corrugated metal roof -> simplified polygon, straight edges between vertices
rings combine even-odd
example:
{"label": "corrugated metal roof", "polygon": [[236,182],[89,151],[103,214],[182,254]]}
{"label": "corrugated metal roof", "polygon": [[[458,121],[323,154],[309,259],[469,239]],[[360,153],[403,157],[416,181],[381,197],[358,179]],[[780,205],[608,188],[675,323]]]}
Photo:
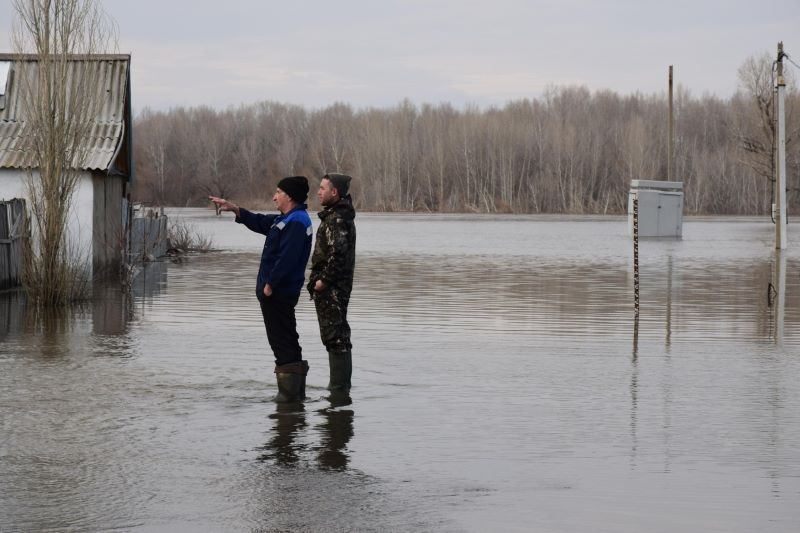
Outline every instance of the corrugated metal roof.
{"label": "corrugated metal roof", "polygon": [[[67,80],[70,85],[79,80],[85,68],[91,69],[89,77],[97,80],[92,87],[81,87],[81,90],[89,90],[99,104],[96,113],[94,126],[86,141],[87,155],[79,167],[84,170],[109,170],[124,134],[127,86],[130,55],[98,55],[94,56],[75,56],[69,59],[67,70]],[[36,80],[39,68],[36,56],[28,55],[0,54],[0,61],[13,61],[12,78],[4,106],[0,111],[0,168],[30,168],[35,166],[34,154],[25,150],[30,125],[26,122],[22,91],[29,84],[20,82],[24,79]]]}

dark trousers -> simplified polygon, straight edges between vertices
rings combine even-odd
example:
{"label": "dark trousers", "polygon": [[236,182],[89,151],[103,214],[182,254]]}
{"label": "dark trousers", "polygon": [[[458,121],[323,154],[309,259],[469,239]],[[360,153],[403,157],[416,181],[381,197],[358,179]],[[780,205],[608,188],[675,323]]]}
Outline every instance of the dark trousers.
{"label": "dark trousers", "polygon": [[279,294],[273,293],[270,297],[266,297],[262,294],[258,296],[269,344],[275,357],[276,366],[302,361],[302,354],[296,324],[295,309],[300,294],[295,295]]}
{"label": "dark trousers", "polygon": [[334,287],[329,287],[322,292],[315,295],[314,299],[320,330],[321,339],[328,352],[338,352],[350,350],[352,346],[350,339],[351,331],[347,318],[347,310],[350,297],[350,293]]}

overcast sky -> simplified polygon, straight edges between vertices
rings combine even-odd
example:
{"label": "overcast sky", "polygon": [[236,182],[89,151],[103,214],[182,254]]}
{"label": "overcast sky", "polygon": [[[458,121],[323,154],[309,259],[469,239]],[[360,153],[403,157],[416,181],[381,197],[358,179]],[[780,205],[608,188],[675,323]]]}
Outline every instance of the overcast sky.
{"label": "overcast sky", "polygon": [[[594,0],[352,0],[322,1],[284,0],[101,0],[103,7],[119,26],[119,52],[132,54],[133,103],[136,110],[205,104],[220,108],[269,99],[317,108],[342,100],[358,107],[395,105],[406,97],[414,103],[500,105],[511,99],[539,96],[550,85],[586,85],[590,90],[611,89],[622,94],[662,92],[666,90],[668,65],[674,65],[676,81],[697,96],[708,92],[726,98],[736,90],[738,66],[749,56],[764,53],[775,54],[777,42],[783,39],[786,51],[800,64],[800,0],[747,1],[735,0]],[[10,52],[11,0],[0,0],[0,43]]]}

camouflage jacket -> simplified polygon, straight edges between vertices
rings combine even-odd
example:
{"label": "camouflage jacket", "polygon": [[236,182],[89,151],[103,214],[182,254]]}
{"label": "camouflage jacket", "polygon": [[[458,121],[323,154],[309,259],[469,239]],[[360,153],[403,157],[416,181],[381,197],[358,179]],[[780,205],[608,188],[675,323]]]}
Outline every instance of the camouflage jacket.
{"label": "camouflage jacket", "polygon": [[309,292],[313,295],[313,287],[317,280],[322,280],[327,286],[333,286],[350,293],[352,288],[355,259],[356,232],[354,223],[355,211],[352,205],[351,197],[347,195],[334,205],[326,207],[319,215],[321,222],[316,234],[316,240],[311,260],[311,270],[308,286]]}

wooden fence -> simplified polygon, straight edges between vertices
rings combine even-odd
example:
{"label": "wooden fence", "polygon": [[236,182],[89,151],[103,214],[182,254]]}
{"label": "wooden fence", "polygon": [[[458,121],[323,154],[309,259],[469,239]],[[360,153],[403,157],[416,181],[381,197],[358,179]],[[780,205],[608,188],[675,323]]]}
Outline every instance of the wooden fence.
{"label": "wooden fence", "polygon": [[155,260],[166,255],[168,246],[168,217],[163,215],[152,215],[154,216],[135,217],[132,222],[131,243],[131,261],[133,264]]}
{"label": "wooden fence", "polygon": [[21,281],[22,255],[22,239],[24,238],[25,204],[24,200],[18,199],[7,201],[0,201],[0,290],[2,290],[19,285]]}
{"label": "wooden fence", "polygon": [[[26,206],[23,199],[14,199],[9,201],[0,201],[0,291],[21,285],[23,240],[24,239]],[[136,217],[132,221],[129,263],[135,264],[155,260],[166,255],[168,247],[168,217],[155,211],[149,211],[146,216]]]}

